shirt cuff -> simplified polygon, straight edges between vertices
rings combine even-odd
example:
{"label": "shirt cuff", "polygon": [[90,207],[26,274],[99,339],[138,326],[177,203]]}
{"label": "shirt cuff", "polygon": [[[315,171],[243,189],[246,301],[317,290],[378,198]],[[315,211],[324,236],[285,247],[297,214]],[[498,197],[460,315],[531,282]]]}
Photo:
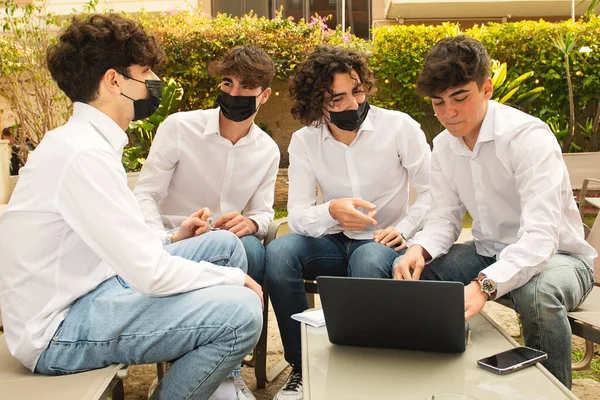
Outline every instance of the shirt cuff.
{"label": "shirt cuff", "polygon": [[253,235],[262,240],[266,235],[268,228],[269,223],[263,224],[259,219],[254,217],[254,216],[247,217],[255,223],[256,223],[258,229],[257,230]]}
{"label": "shirt cuff", "polygon": [[430,261],[426,261],[426,264],[432,261],[444,253],[435,245],[434,241],[430,240],[426,237],[420,232],[416,234],[412,240],[411,245],[420,245],[424,250],[428,252],[431,257]]}
{"label": "shirt cuff", "polygon": [[403,236],[406,240],[407,240],[413,237],[415,232],[415,226],[405,218],[405,219],[401,220],[395,227]]}
{"label": "shirt cuff", "polygon": [[227,270],[226,280],[226,284],[231,285],[244,286],[246,278],[246,274],[241,270],[237,268],[233,267],[222,267]]}
{"label": "shirt cuff", "polygon": [[338,221],[331,216],[329,209],[331,201],[316,206],[319,224],[323,226],[327,230],[334,226],[338,224]]}
{"label": "shirt cuff", "polygon": [[513,268],[509,262],[504,260],[499,260],[483,270],[479,273],[484,275],[492,280],[496,283],[496,292],[495,299],[499,298],[509,292],[515,288],[510,286],[510,281],[513,276],[510,272]]}

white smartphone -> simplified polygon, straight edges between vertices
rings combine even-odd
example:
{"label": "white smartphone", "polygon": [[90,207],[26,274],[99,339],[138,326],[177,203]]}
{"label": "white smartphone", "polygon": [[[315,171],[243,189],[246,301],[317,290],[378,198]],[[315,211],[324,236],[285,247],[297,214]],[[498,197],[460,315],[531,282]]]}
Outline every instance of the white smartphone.
{"label": "white smartphone", "polygon": [[480,367],[501,375],[507,374],[535,364],[548,358],[547,354],[541,351],[531,348],[522,346],[524,347],[518,347],[478,360],[477,363]]}

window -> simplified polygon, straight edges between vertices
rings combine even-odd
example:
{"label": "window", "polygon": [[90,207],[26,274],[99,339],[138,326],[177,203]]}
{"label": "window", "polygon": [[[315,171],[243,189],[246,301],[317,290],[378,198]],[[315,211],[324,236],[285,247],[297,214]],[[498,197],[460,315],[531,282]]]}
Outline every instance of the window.
{"label": "window", "polygon": [[261,18],[263,16],[269,18],[271,17],[269,10],[269,0],[212,0],[212,13],[215,17],[219,13],[224,13],[239,17],[252,11]]}
{"label": "window", "polygon": [[[296,22],[301,18],[308,20],[316,13],[322,17],[331,16],[327,23],[328,26],[333,29],[342,23],[342,0],[275,0],[274,4],[277,11],[282,5],[284,8],[284,17],[292,16]],[[352,33],[363,38],[369,38],[371,22],[371,0],[345,0],[345,25],[346,29],[350,27]]]}

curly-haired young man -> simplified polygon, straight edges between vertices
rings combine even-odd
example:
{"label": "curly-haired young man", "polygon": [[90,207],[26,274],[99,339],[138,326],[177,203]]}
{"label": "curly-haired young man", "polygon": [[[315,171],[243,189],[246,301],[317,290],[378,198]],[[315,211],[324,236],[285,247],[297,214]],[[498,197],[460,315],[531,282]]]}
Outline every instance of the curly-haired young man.
{"label": "curly-haired young man", "polygon": [[[491,101],[493,88],[489,72],[490,59],[483,45],[476,40],[464,36],[442,39],[428,52],[417,83],[418,92],[431,98],[436,116],[446,129],[435,138],[430,178],[431,193],[436,200],[422,231],[415,236],[413,244],[396,263],[394,274],[397,279],[455,280],[465,284],[465,319],[480,313],[487,300],[506,296],[512,301],[522,320],[525,344],[549,353],[543,365],[567,387],[571,386],[571,332],[566,313],[582,303],[593,287],[592,262],[597,253],[584,239],[582,222],[572,194],[569,178],[557,140],[547,125],[539,119],[507,106]],[[463,217],[467,209],[473,220],[473,241],[453,245],[461,230]]]}
{"label": "curly-haired young man", "polygon": [[[232,233],[224,231],[189,239],[185,248],[165,249],[159,234],[148,226],[132,192],[128,189],[126,175],[121,163],[122,151],[127,141],[125,130],[131,121],[147,117],[157,109],[162,95],[161,82],[152,71],[165,57],[153,37],[147,34],[138,22],[116,15],[93,15],[74,19],[47,52],[48,69],[59,86],[74,103],[73,115],[65,125],[47,133],[22,170],[18,184],[0,221],[0,296],[6,340],[11,353],[32,371],[50,375],[61,375],[103,367],[113,363],[144,364],[175,360],[172,367],[155,392],[154,399],[207,399],[256,343],[262,323],[260,286],[245,274],[246,258],[241,242]],[[183,222],[178,234],[192,236],[200,218],[192,217]]]}
{"label": "curly-haired young man", "polygon": [[[418,123],[406,114],[369,105],[368,100],[374,89],[374,79],[364,57],[358,53],[339,48],[320,46],[299,67],[291,80],[290,92],[294,101],[292,114],[306,126],[294,133],[289,148],[289,194],[288,205],[290,234],[274,241],[267,248],[266,279],[282,337],[286,359],[294,368],[276,399],[302,399],[300,336],[299,323],[289,318],[292,314],[304,311],[307,307],[303,279],[314,279],[320,275],[392,278],[392,261],[403,252],[406,238],[411,238],[419,228],[430,206],[428,183],[430,148]],[[408,208],[409,180],[419,194],[416,204]],[[317,186],[323,197],[323,204],[317,204]]]}

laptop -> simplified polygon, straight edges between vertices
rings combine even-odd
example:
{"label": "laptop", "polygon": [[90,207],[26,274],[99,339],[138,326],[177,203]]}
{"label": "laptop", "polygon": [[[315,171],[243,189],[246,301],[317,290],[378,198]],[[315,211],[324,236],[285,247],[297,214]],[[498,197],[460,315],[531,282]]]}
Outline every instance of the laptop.
{"label": "laptop", "polygon": [[458,353],[465,351],[468,331],[468,326],[464,319],[464,285],[459,282],[429,281],[412,281],[381,279],[319,276],[317,282],[330,342],[334,344],[367,347],[389,348],[435,352]]}

